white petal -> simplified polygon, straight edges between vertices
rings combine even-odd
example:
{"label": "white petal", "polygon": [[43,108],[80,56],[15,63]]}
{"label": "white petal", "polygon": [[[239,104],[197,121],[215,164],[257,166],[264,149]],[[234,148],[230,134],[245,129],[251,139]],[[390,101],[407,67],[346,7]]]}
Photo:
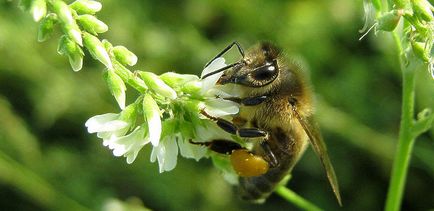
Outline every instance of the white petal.
{"label": "white petal", "polygon": [[230,133],[222,132],[222,129],[217,126],[213,121],[209,120],[202,120],[203,127],[202,125],[198,126],[195,128],[196,132],[196,139],[201,141],[208,140],[223,139],[230,140],[232,139]]}
{"label": "white petal", "polygon": [[225,59],[221,57],[219,57],[214,60],[202,71],[201,76],[202,77],[207,74],[219,69],[226,66],[225,61]]}
{"label": "white petal", "polygon": [[88,129],[89,133],[113,131],[124,128],[128,126],[128,123],[117,119],[119,116],[119,114],[107,113],[109,114],[98,115],[91,118],[87,121],[86,121],[85,125]]}
{"label": "white petal", "polygon": [[144,96],[143,103],[143,109],[145,116],[146,119],[148,123],[148,130],[149,138],[153,146],[157,146],[159,144],[161,133],[161,126],[160,111],[158,106],[154,99],[148,94]]}
{"label": "white petal", "polygon": [[127,163],[130,164],[135,160],[138,154],[138,153],[144,145],[142,145],[138,148],[136,148],[136,149],[125,154],[125,155],[127,158]]}
{"label": "white petal", "polygon": [[190,143],[187,141],[182,139],[178,139],[178,145],[180,150],[180,154],[184,157],[188,158],[192,158],[198,161],[200,159],[205,156],[206,152],[207,152],[207,148],[199,145],[195,145]]}
{"label": "white petal", "polygon": [[118,138],[119,139],[114,138],[114,141],[110,141],[108,144],[109,148],[114,150],[113,151],[114,156],[121,156],[133,151],[137,151],[137,152],[148,142],[144,137],[144,131],[141,127],[137,127],[134,131],[126,136],[125,136]]}
{"label": "white petal", "polygon": [[243,93],[243,90],[239,85],[235,84],[224,84],[226,85],[222,85],[216,86],[208,91],[206,94],[209,96],[219,96],[220,98],[229,97],[241,97]]}
{"label": "white petal", "polygon": [[152,150],[150,158],[150,162],[154,163],[156,161],[157,155],[157,150],[159,150],[158,147],[157,145],[157,147],[153,147]]}
{"label": "white petal", "polygon": [[[174,137],[171,139],[166,139],[165,144],[166,152],[165,156],[165,160],[163,168],[163,171],[169,171],[174,169],[177,163],[178,150],[178,146],[176,141]],[[161,169],[160,170],[161,172]]]}
{"label": "white petal", "polygon": [[239,108],[237,103],[228,100],[218,99],[210,99],[205,102],[205,112],[212,116],[217,117],[228,115],[235,114],[239,112]]}
{"label": "white petal", "polygon": [[94,116],[87,120],[85,124],[86,127],[89,127],[90,125],[99,124],[113,120],[117,119],[118,118],[118,114],[112,113],[106,113],[108,114],[103,114]]}
{"label": "white petal", "polygon": [[[219,78],[223,75],[224,71],[223,71],[210,76],[209,76],[201,81],[203,82],[202,86],[202,93],[206,93],[210,88],[214,87]],[[226,66],[224,58],[219,57],[211,62],[208,67],[206,67],[203,71],[201,75],[201,77],[207,74],[224,67]]]}
{"label": "white petal", "polygon": [[163,168],[165,160],[166,150],[164,145],[163,142],[160,142],[158,146],[157,145],[157,149],[156,154],[159,166],[159,172],[162,173],[164,168]]}
{"label": "white petal", "polygon": [[113,145],[109,145],[113,147],[113,155],[118,157],[124,155],[127,151],[126,147],[128,146],[116,144],[111,144]]}
{"label": "white petal", "polygon": [[154,147],[153,148],[151,155],[151,162],[155,162],[156,158],[158,160],[159,168],[159,172],[161,173],[165,171],[169,171],[173,169],[176,165],[177,161],[178,149],[175,138],[174,136],[167,136],[162,140],[161,140],[158,146]]}

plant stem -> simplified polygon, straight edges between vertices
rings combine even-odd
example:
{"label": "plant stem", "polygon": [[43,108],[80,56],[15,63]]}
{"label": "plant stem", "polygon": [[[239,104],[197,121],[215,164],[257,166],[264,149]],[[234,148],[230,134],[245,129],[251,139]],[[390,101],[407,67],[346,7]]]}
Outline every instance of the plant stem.
{"label": "plant stem", "polygon": [[[410,64],[411,65],[406,65],[402,58],[404,52],[402,48],[400,39],[396,32],[393,32],[394,39],[398,48],[400,59],[399,59],[403,77],[403,88],[402,103],[401,118],[399,140],[393,165],[391,179],[387,196],[385,211],[395,211],[400,209],[407,172],[411,155],[415,140],[415,138],[412,131],[413,127],[414,101],[414,93],[415,83],[414,78],[416,65]],[[415,64],[415,61],[410,62]]]}
{"label": "plant stem", "polygon": [[276,190],[276,193],[280,195],[283,198],[295,205],[299,208],[303,210],[315,211],[319,211],[323,210],[319,208],[310,202],[298,195],[296,193],[282,185],[283,186],[279,186]]}

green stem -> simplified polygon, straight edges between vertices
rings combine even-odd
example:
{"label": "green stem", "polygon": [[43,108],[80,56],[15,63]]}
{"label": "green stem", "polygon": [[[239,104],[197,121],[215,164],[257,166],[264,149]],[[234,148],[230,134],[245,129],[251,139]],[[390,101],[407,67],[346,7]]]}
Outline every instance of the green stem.
{"label": "green stem", "polygon": [[403,52],[400,39],[396,32],[393,32],[393,36],[397,45],[400,55],[400,63],[403,75],[403,89],[401,118],[399,138],[398,146],[393,165],[391,179],[387,196],[385,211],[395,211],[400,209],[407,172],[411,155],[415,140],[415,138],[412,131],[413,127],[414,101],[415,75],[414,65],[406,65],[402,58]]}
{"label": "green stem", "polygon": [[312,203],[310,202],[298,195],[296,193],[282,185],[283,186],[279,186],[276,190],[276,193],[280,195],[283,198],[295,205],[299,208],[303,210],[315,211],[319,211],[323,210],[319,208]]}

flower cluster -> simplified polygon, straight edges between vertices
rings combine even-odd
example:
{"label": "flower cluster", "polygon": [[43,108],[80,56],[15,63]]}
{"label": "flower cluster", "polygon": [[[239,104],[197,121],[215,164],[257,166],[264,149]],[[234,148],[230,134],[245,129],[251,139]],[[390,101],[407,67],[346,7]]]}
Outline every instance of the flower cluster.
{"label": "flower cluster", "polygon": [[[218,138],[230,139],[229,134],[224,133],[210,120],[200,114],[201,109],[214,117],[222,117],[238,113],[238,105],[234,102],[225,100],[221,98],[216,98],[216,93],[223,95],[228,95],[214,85],[222,73],[211,76],[203,80],[194,75],[183,75],[170,72],[158,76],[149,72],[138,72],[143,81],[150,89],[134,103],[129,105],[118,114],[109,113],[92,117],[85,123],[89,133],[96,133],[99,138],[103,139],[103,144],[113,151],[114,156],[125,156],[128,163],[132,163],[136,158],[139,151],[146,145],[150,143],[153,147],[150,159],[152,163],[158,160],[160,172],[172,170],[176,165],[178,153],[184,157],[198,160],[206,155],[207,149],[201,146],[191,144],[189,140],[203,142]],[[218,58],[205,68],[202,75],[213,71],[225,66],[224,58]],[[137,117],[143,112],[143,118]]]}
{"label": "flower cluster", "polygon": [[[108,40],[101,40],[96,36],[107,31],[109,27],[94,15],[103,8],[100,2],[89,0],[77,0],[68,5],[63,0],[22,0],[21,5],[32,13],[34,20],[40,23],[38,33],[38,41],[44,41],[51,37],[56,25],[59,25],[63,32],[58,44],[58,53],[67,56],[73,70],[78,71],[82,69],[84,53],[82,49],[87,49],[90,55],[105,66],[104,77],[110,91],[122,111],[116,114],[112,113],[98,115],[91,118],[85,123],[89,133],[96,133],[103,141],[103,145],[112,150],[114,155],[126,157],[128,163],[132,163],[136,158],[140,150],[146,145],[153,145],[150,161],[159,163],[160,172],[171,170],[175,167],[178,153],[187,158],[201,159],[206,153],[206,148],[191,144],[189,140],[196,140],[200,142],[208,141],[214,138],[223,138],[230,139],[229,135],[223,132],[210,120],[200,114],[202,110],[215,117],[222,117],[238,113],[239,108],[236,103],[215,97],[222,97],[229,96],[228,89],[220,89],[215,86],[216,82],[222,73],[216,74],[201,80],[196,75],[186,75],[169,72],[158,76],[153,73],[141,71],[131,72],[126,66],[134,66],[137,62],[136,55],[123,46],[113,46]],[[217,58],[203,70],[203,75],[226,66],[224,58]],[[138,91],[140,95],[134,103],[127,105],[126,100],[126,94],[127,85]],[[235,93],[231,89],[229,93]]]}
{"label": "flower cluster", "polygon": [[[370,29],[374,28],[378,31],[383,31],[390,32],[395,30],[398,26],[401,20],[404,22],[402,31],[405,35],[404,39],[402,43],[406,53],[406,59],[410,60],[413,55],[428,66],[428,70],[434,80],[434,60],[433,56],[434,32],[434,16],[433,14],[434,8],[428,0],[414,0],[410,1],[404,0],[400,0],[388,1],[393,4],[388,7],[386,3],[380,0],[365,0],[364,3],[366,22],[363,30],[367,29],[370,21],[374,19],[374,24],[362,38],[368,33]],[[389,10],[386,8],[392,8]]]}

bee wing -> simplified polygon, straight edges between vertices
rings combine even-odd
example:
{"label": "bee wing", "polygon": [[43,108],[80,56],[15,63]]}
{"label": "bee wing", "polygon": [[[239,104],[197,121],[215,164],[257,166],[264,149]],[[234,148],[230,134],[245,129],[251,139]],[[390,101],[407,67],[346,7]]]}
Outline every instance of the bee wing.
{"label": "bee wing", "polygon": [[321,161],[322,164],[326,171],[327,176],[330,183],[340,206],[342,206],[341,198],[338,184],[336,175],[333,167],[327,152],[326,146],[324,142],[318,125],[312,116],[305,118],[299,115],[294,105],[293,109],[294,115],[298,120],[307,135],[308,135],[310,144],[312,145],[315,152]]}

